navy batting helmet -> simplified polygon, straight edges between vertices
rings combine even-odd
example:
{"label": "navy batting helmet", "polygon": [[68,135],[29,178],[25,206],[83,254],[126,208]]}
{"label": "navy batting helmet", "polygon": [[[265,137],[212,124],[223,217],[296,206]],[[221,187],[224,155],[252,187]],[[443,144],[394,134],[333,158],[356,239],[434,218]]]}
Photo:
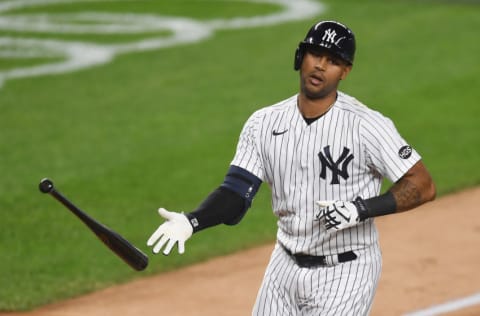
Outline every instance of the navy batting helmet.
{"label": "navy batting helmet", "polygon": [[353,64],[355,49],[355,38],[353,33],[347,26],[335,21],[322,21],[312,26],[303,41],[299,43],[298,47],[295,52],[294,69],[299,70],[306,50],[309,48],[323,48],[344,60],[350,64]]}

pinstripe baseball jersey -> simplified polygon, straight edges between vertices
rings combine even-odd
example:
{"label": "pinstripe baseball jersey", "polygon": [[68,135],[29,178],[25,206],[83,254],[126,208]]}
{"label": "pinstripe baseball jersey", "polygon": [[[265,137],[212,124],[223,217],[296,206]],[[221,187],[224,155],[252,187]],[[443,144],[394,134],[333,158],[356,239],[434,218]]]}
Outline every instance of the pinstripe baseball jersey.
{"label": "pinstripe baseball jersey", "polygon": [[330,255],[349,251],[363,249],[378,243],[376,230],[373,219],[369,219],[345,230],[327,232],[318,219],[319,209],[314,202],[318,200],[337,200],[352,201],[358,196],[365,199],[379,195],[384,177],[394,182],[404,175],[420,158],[419,154],[408,145],[398,132],[391,120],[344,93],[338,92],[337,100],[324,115],[309,125],[302,116],[297,105],[297,94],[274,105],[256,111],[246,122],[240,135],[236,153],[231,164],[247,170],[268,184],[271,189],[273,211],[278,218],[277,240],[292,252],[314,255]]}

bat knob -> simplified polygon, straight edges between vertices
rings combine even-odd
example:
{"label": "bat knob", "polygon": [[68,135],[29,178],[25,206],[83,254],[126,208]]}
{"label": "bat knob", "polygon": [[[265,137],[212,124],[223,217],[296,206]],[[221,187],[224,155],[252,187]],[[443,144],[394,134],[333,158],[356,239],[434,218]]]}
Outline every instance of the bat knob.
{"label": "bat knob", "polygon": [[42,179],[39,185],[39,190],[44,193],[48,193],[52,191],[54,187],[53,184],[53,182],[46,178],[45,178],[43,179]]}

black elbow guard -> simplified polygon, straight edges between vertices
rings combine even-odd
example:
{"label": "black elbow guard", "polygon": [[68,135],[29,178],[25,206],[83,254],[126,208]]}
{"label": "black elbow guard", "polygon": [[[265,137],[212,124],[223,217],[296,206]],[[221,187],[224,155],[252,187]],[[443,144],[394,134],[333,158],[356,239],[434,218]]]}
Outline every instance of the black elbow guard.
{"label": "black elbow guard", "polygon": [[254,197],[258,190],[261,183],[260,179],[243,169],[235,166],[231,166],[222,185],[209,195],[199,207],[194,212],[187,214],[194,231],[196,232],[205,228],[223,223],[227,225],[234,225],[239,223],[246,213],[252,202]]}
{"label": "black elbow guard", "polygon": [[237,166],[231,165],[220,188],[224,188],[236,193],[240,197],[243,199],[244,203],[242,210],[237,210],[237,212],[232,212],[232,216],[227,220],[224,221],[225,224],[230,225],[235,225],[239,223],[246,213],[246,212],[251,205],[254,197],[258,191],[262,181],[257,177],[251,173]]}
{"label": "black elbow guard", "polygon": [[236,193],[241,197],[244,198],[247,204],[247,208],[250,206],[262,182],[258,177],[242,168],[232,165],[231,165],[225,177],[224,181],[221,186],[230,190]]}

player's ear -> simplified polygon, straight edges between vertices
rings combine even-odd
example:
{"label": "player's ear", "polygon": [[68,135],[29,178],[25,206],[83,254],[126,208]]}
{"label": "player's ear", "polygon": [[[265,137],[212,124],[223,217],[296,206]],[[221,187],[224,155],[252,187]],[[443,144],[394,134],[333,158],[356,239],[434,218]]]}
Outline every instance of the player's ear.
{"label": "player's ear", "polygon": [[343,70],[341,76],[341,78],[339,79],[344,80],[346,78],[352,69],[353,65],[350,64],[345,66],[344,65]]}

